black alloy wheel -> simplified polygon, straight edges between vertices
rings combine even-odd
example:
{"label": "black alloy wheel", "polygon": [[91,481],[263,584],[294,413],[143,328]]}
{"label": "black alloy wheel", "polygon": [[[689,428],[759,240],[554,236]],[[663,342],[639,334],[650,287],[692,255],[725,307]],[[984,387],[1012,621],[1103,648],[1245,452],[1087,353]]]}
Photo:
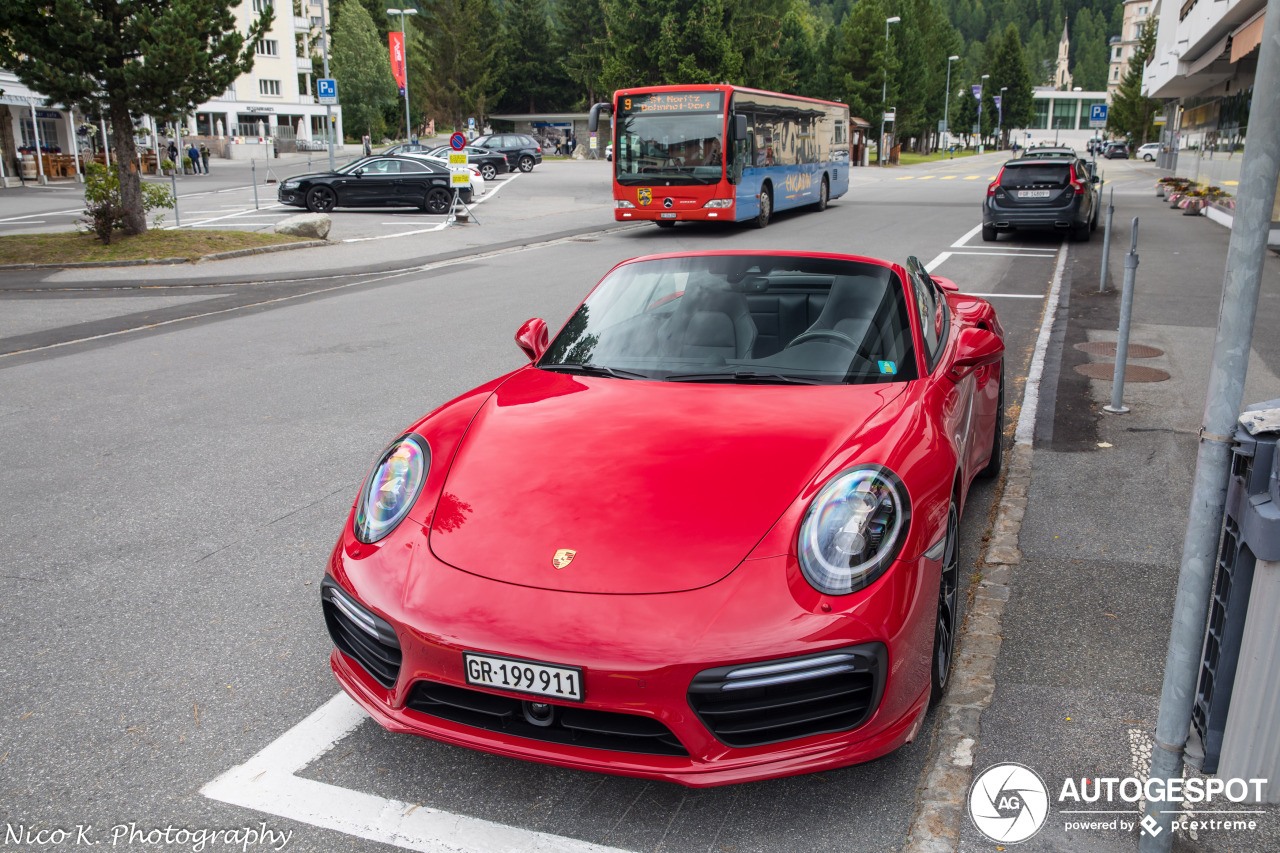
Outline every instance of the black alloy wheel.
{"label": "black alloy wheel", "polygon": [[757,228],[764,229],[769,223],[772,212],[772,198],[771,187],[766,184],[762,189],[759,196],[759,212],[757,216],[753,221],[753,225]]}
{"label": "black alloy wheel", "polygon": [[491,181],[495,179],[497,174],[497,170],[492,163],[482,163],[480,166],[481,175],[485,181]]}
{"label": "black alloy wheel", "polygon": [[535,165],[533,156],[528,155],[524,155],[519,158],[518,165],[521,172],[528,173],[532,171]]}
{"label": "black alloy wheel", "polygon": [[1003,465],[1003,444],[1005,425],[1005,412],[1004,408],[1005,398],[1004,363],[1003,359],[998,365],[1000,376],[997,397],[997,405],[991,454],[988,464],[977,475],[982,478],[993,479],[1001,473]]}
{"label": "black alloy wheel", "polygon": [[449,192],[441,187],[432,187],[426,191],[422,207],[428,214],[443,214],[448,212],[451,206],[452,198]]}
{"label": "black alloy wheel", "polygon": [[317,186],[309,190],[306,196],[306,208],[313,213],[326,213],[332,210],[336,205],[336,193],[328,186]]}
{"label": "black alloy wheel", "polygon": [[997,240],[997,229],[992,225],[988,225],[984,223],[982,227],[982,238],[984,242],[993,242]]}
{"label": "black alloy wheel", "polygon": [[930,705],[936,704],[945,692],[950,680],[959,624],[958,619],[959,593],[958,510],[953,500],[949,508],[939,590],[934,647],[932,656]]}
{"label": "black alloy wheel", "polygon": [[829,186],[828,179],[825,174],[822,178],[818,202],[816,204],[816,210],[819,212],[826,210],[829,202]]}
{"label": "black alloy wheel", "polygon": [[1071,235],[1073,240],[1077,242],[1088,242],[1092,233],[1089,222],[1090,221],[1086,220],[1084,222],[1078,223],[1074,223],[1071,228]]}

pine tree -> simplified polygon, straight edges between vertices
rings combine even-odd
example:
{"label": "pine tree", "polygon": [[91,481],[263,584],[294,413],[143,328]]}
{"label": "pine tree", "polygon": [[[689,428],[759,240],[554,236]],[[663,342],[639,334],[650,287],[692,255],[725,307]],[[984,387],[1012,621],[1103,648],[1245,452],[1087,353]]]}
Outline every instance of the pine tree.
{"label": "pine tree", "polygon": [[145,115],[178,116],[224,92],[235,79],[253,68],[254,47],[269,28],[274,14],[268,6],[246,33],[239,33],[232,0],[5,0],[0,3],[0,66],[12,70],[24,84],[46,95],[53,102],[88,110],[100,108],[110,118],[126,235],[147,231],[133,121]]}
{"label": "pine tree", "polygon": [[1108,115],[1107,129],[1110,134],[1126,136],[1131,146],[1138,147],[1154,137],[1154,117],[1161,108],[1161,101],[1142,95],[1142,85],[1145,66],[1154,53],[1158,24],[1156,18],[1149,19],[1130,59],[1127,70],[1113,99]]}
{"label": "pine tree", "polygon": [[501,97],[501,22],[493,0],[435,0],[424,17],[423,29],[432,35],[429,47],[431,60],[422,77],[422,100],[430,113],[459,127],[464,126],[468,117],[482,117]]}
{"label": "pine tree", "polygon": [[882,0],[863,0],[857,3],[840,28],[835,59],[836,72],[841,76],[836,79],[843,96],[842,100],[849,105],[852,115],[864,118],[877,128],[885,102],[881,96],[887,80],[891,87],[898,60],[888,50],[884,33],[886,14]]}
{"label": "pine tree", "polygon": [[727,24],[729,17],[726,0],[603,0],[608,35],[601,80],[607,90],[626,87],[680,83],[710,83],[739,79],[742,69],[742,55],[733,42]]}
{"label": "pine tree", "polygon": [[560,99],[565,88],[562,68],[554,50],[545,0],[505,0],[502,30],[502,53],[504,58],[503,87],[503,104],[515,111],[526,111],[530,113],[547,110]]}
{"label": "pine tree", "polygon": [[605,20],[601,0],[560,0],[555,9],[555,39],[560,60],[570,83],[566,88],[565,103],[588,107],[608,97],[601,82],[606,33]]}
{"label": "pine tree", "polygon": [[1106,89],[1109,66],[1109,47],[1107,40],[1105,16],[1096,15],[1087,8],[1083,8],[1078,14],[1074,21],[1072,42],[1075,54],[1075,60],[1072,69],[1074,84],[1088,91],[1102,91]]}
{"label": "pine tree", "polygon": [[1015,24],[1009,24],[996,48],[990,69],[991,77],[989,82],[994,93],[1003,88],[1001,108],[1001,127],[1005,142],[1009,137],[1009,132],[1014,128],[1029,126],[1034,116],[1033,87],[1022,49],[1020,34]]}

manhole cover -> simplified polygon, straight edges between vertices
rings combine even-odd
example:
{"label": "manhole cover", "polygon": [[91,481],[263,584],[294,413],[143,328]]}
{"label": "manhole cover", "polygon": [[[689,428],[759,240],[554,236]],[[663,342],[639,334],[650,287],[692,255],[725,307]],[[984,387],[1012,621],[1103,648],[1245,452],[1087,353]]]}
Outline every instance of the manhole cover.
{"label": "manhole cover", "polygon": [[[1114,359],[1117,346],[1115,342],[1082,342],[1074,345],[1075,349],[1094,355],[1109,357]],[[1164,354],[1162,350],[1144,345],[1130,343],[1128,349],[1128,358],[1151,358],[1160,356]]]}
{"label": "manhole cover", "polygon": [[[1125,382],[1158,382],[1170,379],[1170,374],[1163,370],[1138,365],[1128,364],[1124,372]],[[1114,362],[1094,362],[1075,366],[1077,372],[1090,378],[1102,380],[1111,380],[1114,375]]]}

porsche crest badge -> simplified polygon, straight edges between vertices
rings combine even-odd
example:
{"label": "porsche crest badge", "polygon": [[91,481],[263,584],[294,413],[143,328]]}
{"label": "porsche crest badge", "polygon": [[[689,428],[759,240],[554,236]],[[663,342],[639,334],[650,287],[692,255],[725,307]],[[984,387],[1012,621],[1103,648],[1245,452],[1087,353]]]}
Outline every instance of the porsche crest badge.
{"label": "porsche crest badge", "polygon": [[555,554],[552,561],[553,566],[558,570],[564,568],[570,564],[576,555],[576,551],[569,549],[559,549]]}

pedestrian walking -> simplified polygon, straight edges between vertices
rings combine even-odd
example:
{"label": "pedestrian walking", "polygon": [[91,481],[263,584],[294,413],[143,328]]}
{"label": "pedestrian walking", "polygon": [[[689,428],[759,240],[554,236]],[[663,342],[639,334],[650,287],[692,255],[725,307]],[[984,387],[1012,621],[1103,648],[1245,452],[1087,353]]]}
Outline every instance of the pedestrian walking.
{"label": "pedestrian walking", "polygon": [[186,155],[191,161],[194,174],[200,174],[200,152],[193,141],[188,149]]}
{"label": "pedestrian walking", "polygon": [[209,163],[210,151],[207,144],[201,144],[199,151],[203,167],[204,173],[209,174]]}
{"label": "pedestrian walking", "polygon": [[175,141],[171,139],[168,145],[168,158],[175,166],[179,165],[179,156],[177,147]]}

